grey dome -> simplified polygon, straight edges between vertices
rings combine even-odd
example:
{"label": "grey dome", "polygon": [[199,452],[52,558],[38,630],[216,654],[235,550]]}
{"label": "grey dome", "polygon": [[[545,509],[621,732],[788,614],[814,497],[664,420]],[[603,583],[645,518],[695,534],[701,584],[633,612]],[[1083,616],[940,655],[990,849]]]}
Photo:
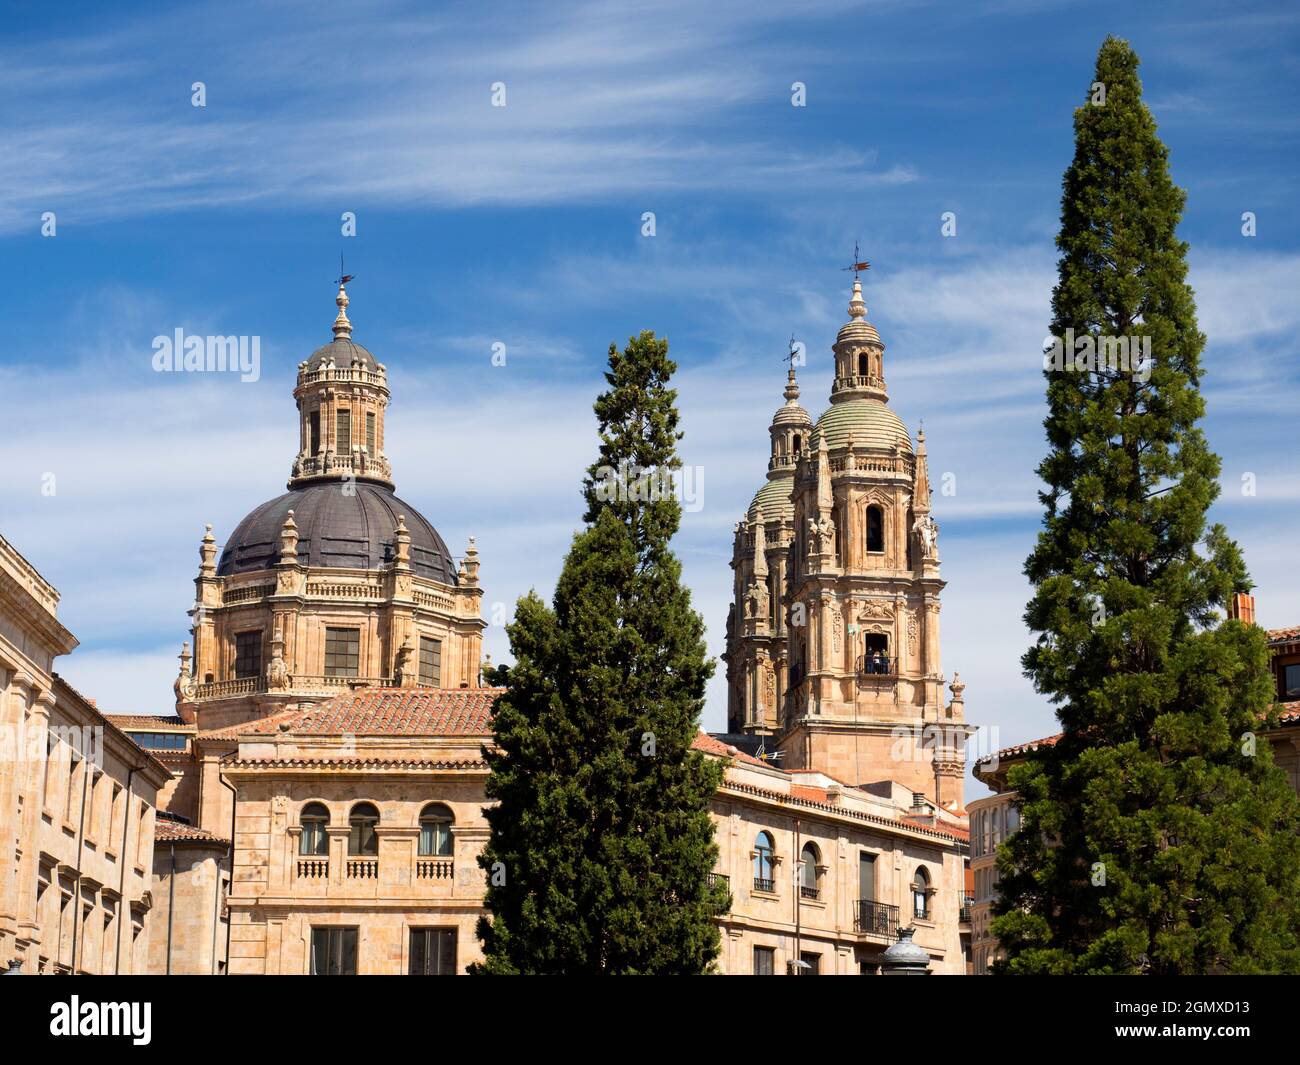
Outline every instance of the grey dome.
{"label": "grey dome", "polygon": [[363,346],[355,342],[346,336],[337,336],[331,342],[315,350],[307,362],[305,368],[308,372],[317,370],[328,355],[332,357],[335,367],[342,368],[350,367],[355,359],[359,359],[365,369],[372,371],[377,369],[378,363],[372,354]]}
{"label": "grey dome", "polygon": [[279,557],[280,530],[291,509],[299,532],[298,557],[300,564],[316,567],[376,569],[391,561],[398,516],[403,517],[411,539],[410,562],[415,574],[450,585],[456,585],[456,571],[444,540],[424,517],[385,486],[360,481],[347,486],[337,481],[302,485],[253,509],[237,526],[223,549],[217,571],[220,576],[273,568]]}

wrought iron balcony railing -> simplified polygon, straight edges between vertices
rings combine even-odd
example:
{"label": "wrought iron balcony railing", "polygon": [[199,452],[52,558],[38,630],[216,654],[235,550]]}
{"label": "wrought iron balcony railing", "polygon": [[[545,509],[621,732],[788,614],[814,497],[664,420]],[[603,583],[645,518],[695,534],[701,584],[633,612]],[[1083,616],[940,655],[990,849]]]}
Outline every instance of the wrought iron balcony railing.
{"label": "wrought iron balcony railing", "polygon": [[899,926],[899,910],[896,905],[886,904],[870,900],[858,900],[855,927],[856,932],[893,937]]}
{"label": "wrought iron balcony railing", "polygon": [[858,658],[858,672],[859,676],[888,678],[897,676],[898,662],[897,658],[880,655],[863,655]]}

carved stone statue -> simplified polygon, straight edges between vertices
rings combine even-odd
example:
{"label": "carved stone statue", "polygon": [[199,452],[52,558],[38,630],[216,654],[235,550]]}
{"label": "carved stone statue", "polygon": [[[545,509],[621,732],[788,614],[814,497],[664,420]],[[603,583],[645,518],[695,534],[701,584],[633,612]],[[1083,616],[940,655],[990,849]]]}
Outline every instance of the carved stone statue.
{"label": "carved stone statue", "polygon": [[179,672],[173,687],[177,705],[194,697],[195,687],[191,668],[192,658],[188,641],[185,641],[179,656],[180,662]]}
{"label": "carved stone statue", "polygon": [[939,527],[932,515],[926,514],[914,524],[913,531],[916,533],[922,549],[922,557],[929,559],[936,558]]}
{"label": "carved stone statue", "polygon": [[835,523],[830,516],[820,520],[808,519],[809,553],[828,552],[834,551]]}
{"label": "carved stone statue", "polygon": [[413,666],[414,646],[410,635],[408,634],[399,648],[395,657],[394,674],[394,679],[399,687],[415,687],[417,680],[417,675]]}
{"label": "carved stone statue", "polygon": [[291,683],[291,678],[284,657],[284,649],[285,641],[278,625],[274,631],[271,643],[271,659],[268,665],[266,677],[269,691],[279,691],[287,689]]}

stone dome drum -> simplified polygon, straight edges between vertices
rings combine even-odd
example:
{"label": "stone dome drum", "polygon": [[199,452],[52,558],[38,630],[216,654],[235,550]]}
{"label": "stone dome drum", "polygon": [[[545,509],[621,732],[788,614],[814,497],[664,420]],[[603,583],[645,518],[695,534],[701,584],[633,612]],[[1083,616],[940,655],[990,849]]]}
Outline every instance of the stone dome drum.
{"label": "stone dome drum", "polygon": [[219,576],[274,568],[279,558],[279,540],[281,528],[292,509],[299,534],[298,557],[300,564],[316,568],[352,568],[377,569],[393,560],[395,533],[399,516],[403,518],[410,536],[410,562],[414,574],[449,585],[457,585],[456,571],[446,544],[434,527],[413,507],[399,499],[387,486],[357,481],[304,484],[257,507],[238,524],[224,548],[217,570]]}

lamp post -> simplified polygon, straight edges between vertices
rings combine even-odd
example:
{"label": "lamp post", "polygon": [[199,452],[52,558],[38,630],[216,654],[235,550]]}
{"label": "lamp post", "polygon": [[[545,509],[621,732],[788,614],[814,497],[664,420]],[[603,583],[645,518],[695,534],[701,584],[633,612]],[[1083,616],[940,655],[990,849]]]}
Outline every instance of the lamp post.
{"label": "lamp post", "polygon": [[887,949],[882,956],[881,975],[930,975],[930,958],[928,952],[913,941],[914,927],[898,929],[898,940]]}

